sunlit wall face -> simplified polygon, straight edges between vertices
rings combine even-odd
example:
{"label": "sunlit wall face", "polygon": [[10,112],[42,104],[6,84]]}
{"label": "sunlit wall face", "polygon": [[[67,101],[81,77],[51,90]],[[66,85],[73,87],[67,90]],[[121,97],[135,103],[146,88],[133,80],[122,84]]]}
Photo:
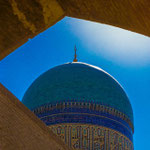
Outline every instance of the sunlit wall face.
{"label": "sunlit wall face", "polygon": [[89,50],[91,50],[98,55],[102,54],[101,55],[105,58],[120,64],[120,65],[131,66],[144,66],[150,64],[150,38],[143,35],[139,34],[119,28],[108,25],[101,24],[87,21],[79,20],[74,24],[70,21],[71,26],[75,29],[76,33],[89,48]]}

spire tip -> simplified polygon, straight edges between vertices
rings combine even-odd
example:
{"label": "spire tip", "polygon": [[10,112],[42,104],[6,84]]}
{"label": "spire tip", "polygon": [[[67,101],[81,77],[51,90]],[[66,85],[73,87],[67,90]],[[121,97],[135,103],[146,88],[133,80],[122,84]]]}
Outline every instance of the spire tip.
{"label": "spire tip", "polygon": [[75,44],[74,51],[75,51],[74,58],[73,62],[77,62],[78,61],[77,58],[77,54],[76,53],[77,49]]}

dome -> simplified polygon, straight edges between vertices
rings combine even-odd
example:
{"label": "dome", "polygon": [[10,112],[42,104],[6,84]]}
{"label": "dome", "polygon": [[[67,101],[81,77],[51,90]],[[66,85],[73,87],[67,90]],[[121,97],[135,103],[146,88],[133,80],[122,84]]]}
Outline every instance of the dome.
{"label": "dome", "polygon": [[101,69],[97,67],[83,63],[65,63],[67,64],[60,65],[51,69],[47,71],[41,75],[34,81],[25,94],[22,101],[28,108],[32,110],[33,109],[46,104],[51,103],[62,102],[67,101],[71,101],[73,100],[81,102],[90,102],[98,104],[102,104],[109,107],[114,108],[123,113],[129,118],[132,123],[133,123],[133,114],[131,105],[127,96],[123,89],[117,81],[111,76],[107,73]]}

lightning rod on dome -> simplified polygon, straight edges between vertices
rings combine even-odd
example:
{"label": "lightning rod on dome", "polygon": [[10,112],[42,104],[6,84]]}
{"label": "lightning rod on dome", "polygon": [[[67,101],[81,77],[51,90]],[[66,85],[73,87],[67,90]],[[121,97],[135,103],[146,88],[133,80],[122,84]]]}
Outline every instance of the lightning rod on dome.
{"label": "lightning rod on dome", "polygon": [[77,62],[78,61],[77,58],[77,54],[76,53],[77,49],[75,44],[74,51],[75,51],[74,58],[73,62]]}

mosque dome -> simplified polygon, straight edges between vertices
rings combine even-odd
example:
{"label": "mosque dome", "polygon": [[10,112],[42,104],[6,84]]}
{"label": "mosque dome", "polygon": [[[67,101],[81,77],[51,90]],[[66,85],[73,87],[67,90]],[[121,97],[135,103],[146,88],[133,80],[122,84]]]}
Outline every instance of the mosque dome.
{"label": "mosque dome", "polygon": [[76,62],[78,63],[67,63],[53,68],[47,71],[41,75],[34,81],[25,94],[22,101],[28,108],[32,110],[41,106],[43,106],[49,103],[53,104],[56,103],[68,101],[89,102],[96,104],[100,104],[113,108],[126,115],[133,124],[133,114],[131,105],[127,96],[120,84],[111,76],[100,68],[88,64]]}
{"label": "mosque dome", "polygon": [[30,110],[34,112],[37,117],[41,120],[58,136],[71,148],[72,147],[75,149],[108,149],[113,150],[114,148],[119,149],[129,149],[133,150],[133,134],[134,130],[133,123],[133,114],[131,105],[127,96],[120,84],[111,76],[100,68],[88,64],[77,62],[76,53],[75,54],[75,58],[73,63],[68,63],[61,65],[55,67],[47,71],[38,77],[31,85],[26,92],[24,96],[22,101]]}

